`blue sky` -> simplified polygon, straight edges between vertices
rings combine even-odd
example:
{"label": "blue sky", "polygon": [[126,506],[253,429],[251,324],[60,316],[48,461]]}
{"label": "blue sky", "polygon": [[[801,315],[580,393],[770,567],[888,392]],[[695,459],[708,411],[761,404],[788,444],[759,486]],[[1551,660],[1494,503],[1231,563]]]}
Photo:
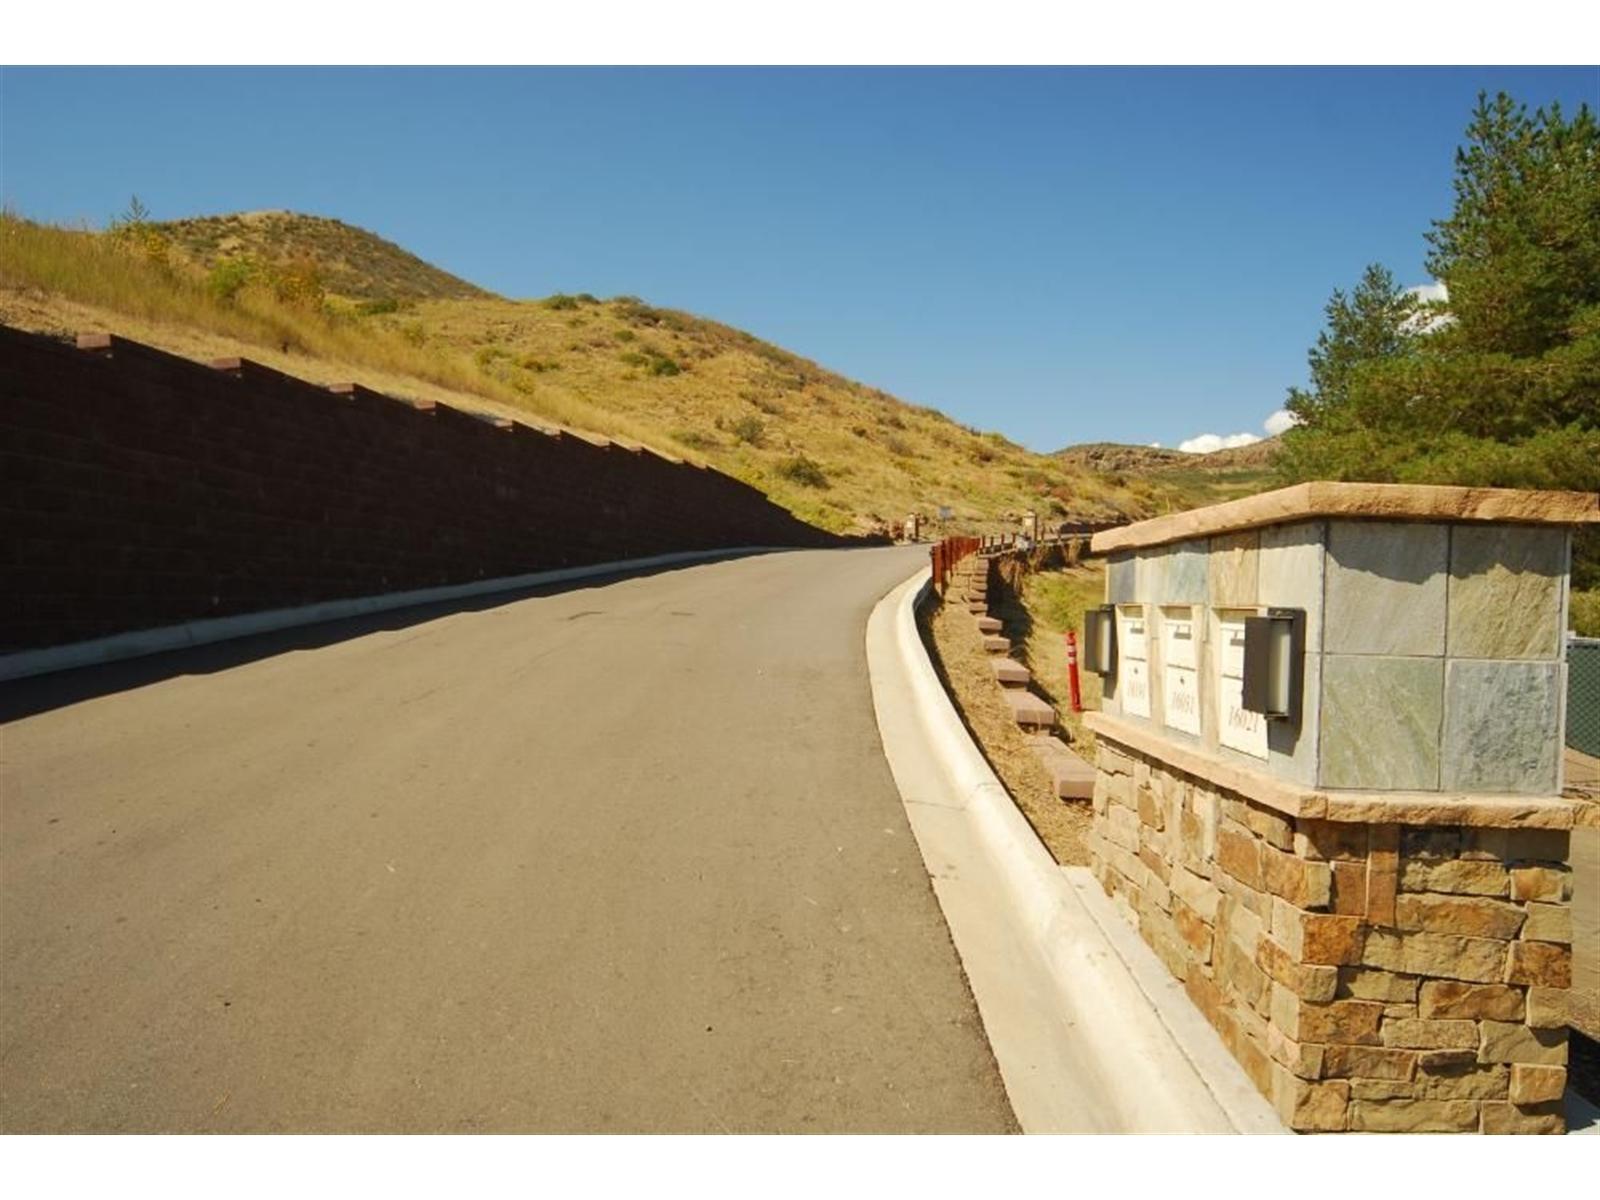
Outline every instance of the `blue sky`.
{"label": "blue sky", "polygon": [[452,272],[506,295],[633,294],[739,325],[858,379],[1043,451],[1086,440],[1176,443],[1199,433],[1257,432],[1304,370],[1330,289],[1352,284],[1368,261],[1384,261],[1405,284],[1425,283],[1423,231],[1450,208],[1452,159],[1478,89],[1504,89],[1531,104],[1597,102],[1600,70],[1588,69],[1061,70],[13,70],[0,71],[0,197],[35,219],[101,223],[137,193],[158,218],[273,207],[334,216],[376,231]]}

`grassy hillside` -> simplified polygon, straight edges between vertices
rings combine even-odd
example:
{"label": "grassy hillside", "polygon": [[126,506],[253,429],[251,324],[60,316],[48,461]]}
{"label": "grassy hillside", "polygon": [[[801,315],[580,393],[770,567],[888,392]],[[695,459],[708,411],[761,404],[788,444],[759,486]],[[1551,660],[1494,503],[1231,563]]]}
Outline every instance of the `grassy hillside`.
{"label": "grassy hillside", "polygon": [[1158,447],[1106,442],[1072,445],[1056,452],[1054,456],[1066,462],[1108,472],[1129,471],[1144,473],[1201,469],[1215,473],[1267,468],[1271,466],[1281,445],[1281,440],[1275,437],[1261,440],[1249,445],[1199,454]]}
{"label": "grassy hillside", "polygon": [[1198,506],[1253,494],[1276,486],[1275,460],[1282,442],[1276,437],[1249,445],[1202,454],[1192,454],[1170,449],[1113,443],[1093,443],[1070,446],[1051,456],[1070,468],[1086,471],[1112,485],[1150,488],[1153,502],[1164,510]]}
{"label": "grassy hillside", "polygon": [[169,240],[176,254],[209,271],[224,261],[246,259],[266,263],[292,264],[298,260],[311,260],[327,293],[355,300],[380,303],[424,299],[485,297],[489,293],[434,266],[370,232],[330,218],[269,211],[152,223],[152,229]]}
{"label": "grassy hillside", "polygon": [[835,530],[871,528],[915,510],[953,509],[952,527],[978,528],[1033,508],[1048,518],[1138,517],[1182,507],[1214,485],[1225,493],[1241,481],[1102,470],[1061,456],[1042,455],[831,372],[818,364],[723,324],[630,297],[556,296],[526,302],[493,296],[366,232],[325,218],[263,213],[159,223],[133,219],[102,233],[43,226],[9,214],[0,216],[0,322],[61,335],[105,330],[200,359],[239,354],[318,382],[357,381],[379,390],[496,412],[524,421],[641,443],[671,455],[705,462],[754,484],[804,518]]}

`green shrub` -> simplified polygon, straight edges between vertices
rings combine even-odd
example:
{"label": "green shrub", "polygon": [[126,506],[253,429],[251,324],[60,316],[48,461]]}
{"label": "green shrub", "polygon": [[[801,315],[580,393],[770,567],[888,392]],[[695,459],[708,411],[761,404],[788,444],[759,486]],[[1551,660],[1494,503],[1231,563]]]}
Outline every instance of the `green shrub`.
{"label": "green shrub", "polygon": [[734,420],[731,426],[731,431],[738,441],[754,447],[761,447],[765,434],[765,423],[755,416],[744,416]]}
{"label": "green shrub", "polygon": [[558,293],[546,298],[543,302],[544,306],[552,310],[563,311],[577,309],[580,301],[576,297],[562,293]]}
{"label": "green shrub", "polygon": [[253,264],[246,259],[237,258],[219,261],[209,273],[206,280],[206,286],[211,295],[220,302],[226,304],[234,302],[241,290],[250,283],[255,273]]}
{"label": "green shrub", "polygon": [[781,477],[802,486],[823,489],[829,486],[828,478],[821,465],[803,454],[797,454],[779,462],[775,468],[776,473]]}
{"label": "green shrub", "polygon": [[125,252],[141,257],[152,266],[164,270],[170,269],[171,239],[151,221],[149,211],[135,194],[127,210],[111,221],[107,230],[107,237],[111,245]]}
{"label": "green shrub", "polygon": [[623,318],[636,325],[663,328],[681,332],[690,328],[690,322],[684,315],[670,310],[660,309],[646,304],[635,297],[618,297],[613,300]]}
{"label": "green shrub", "polygon": [[1600,637],[1600,590],[1574,590],[1570,592],[1569,615],[1569,627],[1578,635],[1588,637]]}

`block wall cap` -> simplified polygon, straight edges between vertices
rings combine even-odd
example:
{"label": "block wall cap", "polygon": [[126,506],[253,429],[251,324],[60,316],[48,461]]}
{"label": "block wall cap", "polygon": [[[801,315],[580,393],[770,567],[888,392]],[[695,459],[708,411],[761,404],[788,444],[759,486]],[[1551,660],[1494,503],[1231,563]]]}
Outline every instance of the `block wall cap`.
{"label": "block wall cap", "polygon": [[559,442],[562,437],[561,431],[555,427],[542,425],[535,423],[518,421],[512,423],[512,433],[521,436],[534,436]]}
{"label": "block wall cap", "polygon": [[[133,341],[114,334],[99,332],[89,332],[76,334],[75,345],[77,350],[104,357],[134,359],[191,369],[199,369],[201,365],[193,360]],[[46,340],[42,335],[24,335]]]}
{"label": "block wall cap", "polygon": [[1334,517],[1405,520],[1493,522],[1556,525],[1600,523],[1600,493],[1421,485],[1333,482],[1308,482],[1253,496],[1105,530],[1094,535],[1090,549],[1097,554],[1159,545],[1229,532],[1316,518]]}
{"label": "block wall cap", "polygon": [[1600,806],[1561,797],[1481,795],[1442,792],[1334,790],[1313,788],[1287,781],[1230,761],[1200,749],[1178,744],[1147,728],[1101,712],[1085,713],[1085,724],[1101,738],[1291,816],[1349,823],[1471,827],[1568,829],[1600,824]]}

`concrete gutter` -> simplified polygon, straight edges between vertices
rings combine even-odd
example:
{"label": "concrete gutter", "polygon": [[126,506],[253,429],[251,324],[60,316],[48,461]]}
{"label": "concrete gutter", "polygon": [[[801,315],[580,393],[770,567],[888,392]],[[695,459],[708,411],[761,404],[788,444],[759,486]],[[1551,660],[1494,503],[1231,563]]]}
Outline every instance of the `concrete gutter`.
{"label": "concrete gutter", "polygon": [[931,591],[926,568],[879,601],[868,622],[866,644],[873,698],[885,752],[980,1011],[1016,1116],[1025,1131],[1064,1133],[1283,1133],[1286,1128],[1164,966],[1119,915],[1085,868],[1062,868],[1054,862],[973,743],[927,658],[915,621],[916,607]]}
{"label": "concrete gutter", "polygon": [[0,681],[126,659],[301,626],[403,608],[653,568],[770,552],[786,547],[737,547],[680,552],[447,585],[337,600],[189,622],[62,645],[0,655]]}

